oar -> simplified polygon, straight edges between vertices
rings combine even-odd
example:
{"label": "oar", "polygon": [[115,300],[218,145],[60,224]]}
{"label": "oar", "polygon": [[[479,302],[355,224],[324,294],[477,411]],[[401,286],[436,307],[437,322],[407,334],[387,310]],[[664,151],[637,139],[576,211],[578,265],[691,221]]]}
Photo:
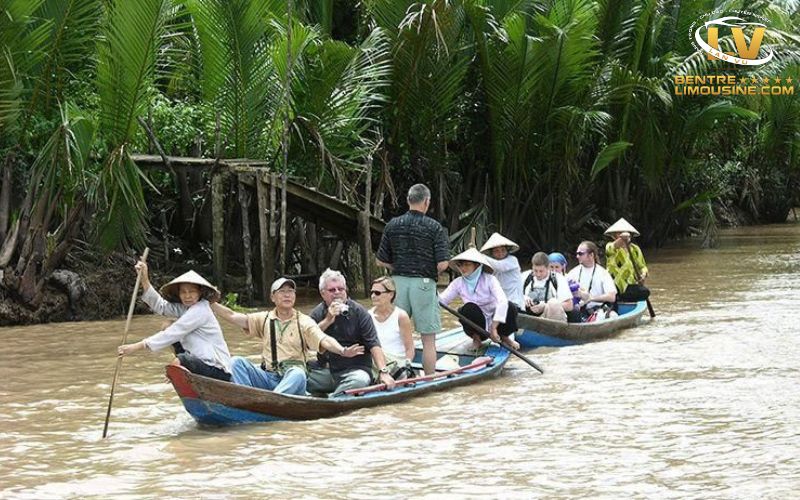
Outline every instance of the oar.
{"label": "oar", "polygon": [[650,318],[652,318],[656,317],[656,314],[649,298],[649,297],[645,299],[648,310],[648,311]]}
{"label": "oar", "polygon": [[[489,333],[482,327],[476,324],[460,313],[459,312],[440,302],[439,305],[462,321],[467,325],[488,337],[490,337]],[[499,345],[507,350],[541,373],[544,373],[543,369],[539,367],[536,363],[515,349],[508,346],[502,343],[498,344]]]}
{"label": "oar", "polygon": [[[112,384],[102,437],[106,438],[115,389],[122,363],[123,356],[118,356]],[[137,276],[130,303],[123,336],[120,346],[126,343],[126,342],[132,316],[136,301],[137,295],[141,280],[141,272],[137,270]],[[145,248],[141,258],[142,261],[146,261],[149,253],[149,248]]]}
{"label": "oar", "polygon": [[[637,282],[642,282],[641,272],[637,264],[634,259],[628,243],[623,240],[623,243],[628,254],[630,260],[634,268],[634,272]],[[645,298],[650,318],[656,317],[654,309],[650,301],[649,297]]]}

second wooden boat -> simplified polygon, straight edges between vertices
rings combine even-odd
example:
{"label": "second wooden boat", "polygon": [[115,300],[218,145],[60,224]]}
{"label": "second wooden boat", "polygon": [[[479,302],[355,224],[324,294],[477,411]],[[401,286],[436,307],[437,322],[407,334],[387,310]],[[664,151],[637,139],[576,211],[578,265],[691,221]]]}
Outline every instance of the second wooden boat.
{"label": "second wooden boat", "polygon": [[615,318],[586,323],[565,323],[524,314],[518,314],[518,324],[520,329],[515,337],[522,348],[531,348],[548,346],[557,347],[580,344],[593,341],[605,339],[616,335],[623,329],[634,326],[639,323],[643,314],[646,310],[646,301],[642,301],[635,303],[619,303],[619,315]]}

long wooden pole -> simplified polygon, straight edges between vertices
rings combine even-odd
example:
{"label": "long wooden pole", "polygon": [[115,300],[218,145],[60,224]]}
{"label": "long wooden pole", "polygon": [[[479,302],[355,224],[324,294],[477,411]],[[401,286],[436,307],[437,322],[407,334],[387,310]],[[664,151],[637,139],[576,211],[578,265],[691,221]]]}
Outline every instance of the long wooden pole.
{"label": "long wooden pole", "polygon": [[[490,338],[489,333],[482,327],[478,325],[456,310],[440,302],[439,305],[444,309],[452,314],[467,325]],[[544,373],[543,369],[539,367],[536,363],[515,349],[508,346],[502,343],[498,343],[499,346],[507,350],[541,373]]]}
{"label": "long wooden pole", "polygon": [[[118,356],[114,374],[104,426],[102,437],[106,438],[115,389],[122,363],[123,356]],[[130,303],[128,312],[123,336],[120,345],[125,344],[126,342],[139,287],[141,282],[141,272],[137,270],[137,276]],[[146,247],[141,257],[141,261],[146,261],[149,253],[149,248]]]}

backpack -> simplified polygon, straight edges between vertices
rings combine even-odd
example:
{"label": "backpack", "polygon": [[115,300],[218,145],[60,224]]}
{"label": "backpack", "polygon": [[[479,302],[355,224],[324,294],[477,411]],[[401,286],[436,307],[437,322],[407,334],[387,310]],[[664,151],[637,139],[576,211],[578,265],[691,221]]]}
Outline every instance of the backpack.
{"label": "backpack", "polygon": [[[550,272],[545,284],[545,293],[544,302],[546,303],[548,300],[548,295],[550,287],[550,284],[552,284],[554,291],[558,292],[558,283],[553,272]],[[534,278],[532,270],[526,278],[524,282],[522,287],[523,291],[530,285],[532,284]]]}

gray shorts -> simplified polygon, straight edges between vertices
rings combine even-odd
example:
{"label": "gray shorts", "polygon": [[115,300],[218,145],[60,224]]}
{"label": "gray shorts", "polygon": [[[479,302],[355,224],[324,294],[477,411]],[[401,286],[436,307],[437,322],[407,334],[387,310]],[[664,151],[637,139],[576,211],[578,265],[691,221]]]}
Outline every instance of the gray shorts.
{"label": "gray shorts", "polygon": [[395,305],[406,311],[413,321],[417,332],[422,335],[426,335],[439,333],[441,329],[441,317],[438,304],[438,296],[435,280],[429,278],[398,276],[392,276],[397,288],[395,301]]}

